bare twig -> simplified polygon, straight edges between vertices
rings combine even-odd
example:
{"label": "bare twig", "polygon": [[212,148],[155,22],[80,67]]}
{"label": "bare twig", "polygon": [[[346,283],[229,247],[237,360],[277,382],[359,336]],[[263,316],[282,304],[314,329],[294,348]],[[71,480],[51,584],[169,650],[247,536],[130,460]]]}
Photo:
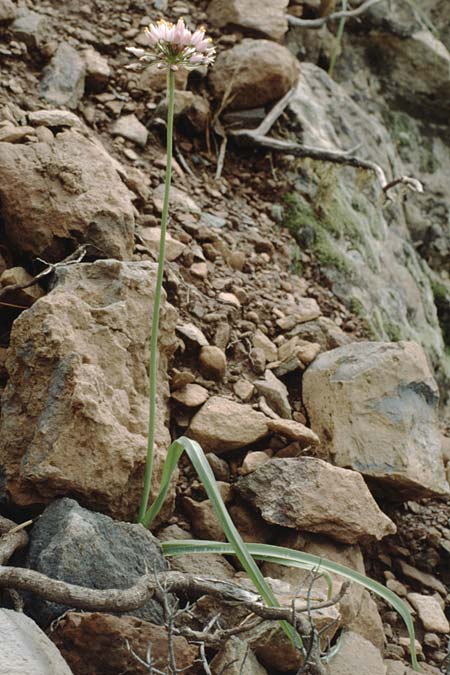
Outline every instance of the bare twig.
{"label": "bare twig", "polygon": [[0,565],[2,565],[9,560],[14,553],[18,550],[25,547],[28,543],[28,536],[24,530],[25,524],[20,530],[13,521],[12,521],[0,516],[0,543]]}
{"label": "bare twig", "polygon": [[357,8],[353,10],[340,11],[315,19],[302,19],[288,14],[287,17],[289,25],[307,28],[319,28],[331,21],[347,18],[353,18],[359,16],[376,4],[384,0],[367,0]]}
{"label": "bare twig", "polygon": [[37,258],[41,262],[43,262],[47,267],[27,282],[7,285],[0,289],[0,298],[10,293],[25,289],[37,284],[41,279],[49,275],[60,267],[80,262],[84,257],[86,253],[86,246],[83,245],[79,247],[71,254],[61,261],[56,263],[50,263]]}

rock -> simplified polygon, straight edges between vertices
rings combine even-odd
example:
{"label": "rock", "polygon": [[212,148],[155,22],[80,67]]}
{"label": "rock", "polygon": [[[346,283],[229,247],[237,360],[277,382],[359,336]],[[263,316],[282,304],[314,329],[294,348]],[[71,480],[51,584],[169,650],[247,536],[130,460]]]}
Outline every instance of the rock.
{"label": "rock", "polygon": [[218,295],[218,299],[225,304],[231,305],[232,306],[237,309],[241,309],[241,303],[237,296],[233,293],[227,292],[220,292]]}
{"label": "rock", "polygon": [[369,675],[385,675],[386,671],[380,651],[373,644],[356,633],[350,632],[345,632],[342,637],[342,641],[341,646],[336,655],[332,657],[326,668],[327,675]]}
{"label": "rock", "polygon": [[230,482],[230,468],[227,462],[213,453],[207,453],[206,458],[212,469],[216,480],[226,482]]}
{"label": "rock", "polygon": [[35,131],[32,127],[26,126],[16,126],[11,123],[7,122],[0,124],[0,142],[8,142],[10,143],[21,142],[27,139],[27,137],[34,136]]}
{"label": "rock", "polygon": [[431,574],[419,570],[411,565],[400,559],[399,558],[398,562],[402,575],[417,582],[421,585],[436,591],[444,597],[447,595],[447,589],[443,583]]}
{"label": "rock", "polygon": [[28,121],[33,126],[46,126],[51,128],[60,127],[73,127],[80,128],[82,127],[82,123],[80,119],[76,114],[66,110],[52,109],[47,109],[43,110],[39,110],[28,113]]}
{"label": "rock", "polygon": [[436,598],[432,596],[428,596],[417,593],[408,593],[407,599],[413,606],[416,610],[425,630],[437,633],[441,633],[448,634],[450,630],[450,626],[440,604]]}
{"label": "rock", "polygon": [[5,675],[72,675],[72,671],[63,658],[58,650],[41,629],[28,617],[23,613],[0,607],[0,632],[2,647],[0,657],[0,674]]}
{"label": "rock", "polygon": [[196,262],[191,265],[189,269],[192,275],[197,278],[202,279],[206,279],[208,275],[208,267],[206,262]]}
{"label": "rock", "polygon": [[385,638],[382,620],[376,603],[373,599],[368,591],[364,589],[358,613],[356,617],[348,624],[348,629],[353,632],[361,636],[370,642],[382,653],[384,652]]}
{"label": "rock", "polygon": [[[21,505],[42,504],[64,494],[76,495],[83,504],[119,518],[135,518],[140,498],[147,441],[148,411],[148,377],[147,372],[149,326],[157,266],[147,262],[121,263],[115,260],[102,260],[94,263],[76,264],[58,269],[53,289],[16,320],[12,331],[7,364],[9,380],[3,395],[0,422],[0,461],[6,480],[6,488],[14,502]],[[155,462],[155,490],[170,439],[165,423],[168,416],[166,401],[168,396],[167,360],[175,348],[175,311],[163,301],[159,342],[159,357]]]}
{"label": "rock", "polygon": [[208,346],[210,345],[201,347],[199,358],[199,365],[200,369],[204,375],[215,380],[223,380],[226,370],[227,362],[225,353],[217,346]]}
{"label": "rock", "polygon": [[267,418],[262,414],[254,410],[248,405],[242,404],[217,396],[212,396],[204,405],[191,421],[188,435],[199,442],[205,452],[217,452],[218,454],[243,447],[264,438],[268,433]]}
{"label": "rock", "polygon": [[313,431],[301,423],[291,420],[275,419],[277,420],[268,420],[268,424],[269,430],[275,433],[300,442],[304,445],[307,446],[311,445],[316,446],[320,444],[320,439]]}
{"label": "rock", "polygon": [[25,43],[29,50],[34,50],[39,49],[47,37],[48,31],[48,23],[46,17],[38,13],[22,7],[18,12],[13,24],[9,28],[15,39]]}
{"label": "rock", "polygon": [[249,357],[252,367],[253,371],[258,375],[264,374],[266,367],[266,363],[267,363],[264,350],[260,348],[252,348],[249,353]]}
{"label": "rock", "polygon": [[277,320],[278,327],[282,330],[291,330],[300,324],[308,322],[318,318],[321,316],[321,311],[317,301],[313,298],[301,298],[300,303],[291,309],[293,310],[288,315]]}
{"label": "rock", "polygon": [[203,333],[200,328],[191,323],[186,323],[184,324],[177,324],[176,329],[183,337],[201,347],[205,346],[209,344],[207,339]]}
{"label": "rock", "polygon": [[[141,235],[146,245],[157,257],[159,253],[159,249],[161,233],[161,227],[152,227],[150,228],[142,228]],[[174,238],[167,232],[166,238],[165,260],[171,262],[177,259],[186,249],[186,245]]]}
{"label": "rock", "polygon": [[[176,556],[170,558],[170,569],[188,574],[192,574],[197,576],[205,574],[205,569],[208,569],[208,576],[217,579],[234,580],[235,574],[235,570],[225,557],[215,554],[187,554]],[[188,540],[194,538],[191,532],[183,529],[176,525],[171,525],[158,532],[158,537],[160,541]]]}
{"label": "rock", "polygon": [[239,470],[240,475],[244,476],[252,472],[264,464],[270,459],[270,455],[263,451],[255,451],[247,454]]}
{"label": "rock", "polygon": [[308,369],[303,378],[303,397],[313,429],[322,439],[323,457],[330,457],[337,466],[352,468],[393,488],[397,497],[434,496],[450,494],[445,478],[437,419],[438,390],[421,346],[411,342],[390,343],[378,342],[358,342],[321,354]]}
{"label": "rock", "polygon": [[291,339],[279,346],[277,357],[281,362],[286,361],[295,357],[300,360],[301,364],[308,365],[317,357],[321,350],[321,345],[317,343],[303,340],[298,336],[291,337]]}
{"label": "rock", "polygon": [[47,101],[52,104],[60,106],[65,106],[76,109],[84,93],[85,77],[85,64],[79,53],[68,42],[61,42],[51,60],[48,66],[44,68],[39,90],[42,97]]}
{"label": "rock", "polygon": [[177,402],[189,408],[198,407],[204,404],[209,397],[208,390],[200,385],[194,383],[190,383],[180,389],[178,389],[171,394],[171,398]]}
{"label": "rock", "polygon": [[[167,87],[167,76],[163,69],[156,69],[153,64],[143,70],[136,85],[137,89],[147,92],[165,92]],[[189,70],[181,68],[175,72],[175,84],[176,90],[182,90],[186,88]]]}
{"label": "rock", "polygon": [[119,118],[113,125],[111,129],[112,136],[120,136],[135,143],[141,147],[145,147],[148,137],[148,130],[138,119],[133,113]]}
{"label": "rock", "polygon": [[187,515],[191,524],[191,528],[196,538],[205,540],[218,541],[225,541],[227,540],[222,527],[217,517],[210,500],[206,500],[198,502],[188,497],[184,497],[182,501],[183,508]]}
{"label": "rock", "polygon": [[248,29],[252,32],[256,32],[267,38],[275,40],[281,40],[288,29],[286,11],[289,0],[212,0],[208,6],[208,19],[213,26],[220,28],[228,27],[242,29]]}
{"label": "rock", "polygon": [[84,61],[86,70],[86,88],[91,91],[98,92],[105,89],[111,76],[111,70],[108,63],[108,60],[93,48],[90,47],[82,52],[82,57]]}
{"label": "rock", "polygon": [[253,347],[262,349],[264,353],[267,362],[275,361],[278,357],[278,351],[276,346],[261,330],[257,329],[254,334],[252,340]]}
{"label": "rock", "polygon": [[297,673],[303,662],[300,650],[292,644],[291,640],[286,636],[281,627],[274,622],[264,621],[257,626],[246,633],[246,640],[259,661],[267,668],[270,673],[275,672],[289,673],[293,674]]}
{"label": "rock", "polygon": [[386,582],[386,587],[400,597],[406,597],[407,593],[407,589],[405,585],[395,579],[387,579]]}
{"label": "rock", "polygon": [[215,99],[220,102],[230,87],[228,108],[238,110],[259,107],[282,98],[294,84],[298,76],[298,62],[288,49],[275,43],[265,40],[257,40],[246,38],[242,42],[227,50],[220,53],[213,67],[210,72],[209,79],[213,89]]}
{"label": "rock", "polygon": [[0,24],[7,23],[14,20],[16,16],[16,7],[11,0],[0,0]]}
{"label": "rock", "polygon": [[[63,498],[49,505],[34,525],[31,533],[26,562],[27,567],[55,579],[96,589],[127,588],[134,584],[149,568],[157,572],[166,570],[168,566],[163,556],[158,540],[142,525],[116,521],[102,514],[89,511],[79,506],[74,499]],[[69,608],[31,595],[29,601],[30,614],[42,625],[47,625]],[[162,607],[153,597],[141,608],[129,611],[129,614],[158,624],[163,623]]]}
{"label": "rock", "polygon": [[241,640],[237,636],[233,636],[227,640],[223,647],[210,663],[213,672],[225,672],[229,675],[242,675],[243,671],[247,675],[267,675],[267,671],[258,661],[246,642]]}
{"label": "rock", "polygon": [[255,389],[254,385],[249,381],[244,379],[240,379],[233,384],[233,391],[242,401],[246,402],[250,401],[254,393]]}
{"label": "rock", "polygon": [[257,508],[267,522],[285,527],[326,534],[341,542],[353,544],[373,538],[380,539],[396,531],[394,523],[381,512],[369,491],[361,475],[355,472],[335,467],[319,459],[307,457],[288,459],[272,459],[252,473],[238,481],[237,488],[239,494]]}
{"label": "rock", "polygon": [[87,139],[77,132],[69,130],[58,134],[52,144],[38,143],[27,145],[0,144],[0,210],[7,238],[12,246],[29,258],[38,256],[51,261],[59,261],[82,242],[88,244],[95,256],[110,257],[122,259],[130,256],[133,248],[134,214],[132,195],[122,182],[117,171],[117,164],[101,145]]}
{"label": "rock", "polygon": [[[38,284],[35,284],[23,289],[11,291],[2,296],[5,301],[24,306],[29,307],[38,299],[44,295],[44,292]],[[6,270],[0,275],[0,288],[4,289],[5,286],[26,284],[34,279],[23,267],[14,267]]]}
{"label": "rock", "polygon": [[[74,674],[80,675],[90,673],[97,675],[121,675],[126,672],[136,675],[149,674],[149,669],[138,662],[127,647],[127,641],[133,652],[144,659],[150,644],[154,669],[165,669],[168,664],[169,639],[166,628],[131,616],[117,616],[101,613],[79,613],[71,611],[64,615],[58,622],[51,634],[52,639],[73,669]],[[197,655],[197,649],[189,644],[185,638],[177,635],[172,637],[172,644],[177,667],[184,671],[192,665]]]}
{"label": "rock", "polygon": [[265,373],[264,380],[258,380],[254,382],[254,385],[260,395],[264,396],[271,409],[283,418],[290,420],[292,416],[292,412],[288,397],[288,392],[287,388],[270,370],[266,370]]}

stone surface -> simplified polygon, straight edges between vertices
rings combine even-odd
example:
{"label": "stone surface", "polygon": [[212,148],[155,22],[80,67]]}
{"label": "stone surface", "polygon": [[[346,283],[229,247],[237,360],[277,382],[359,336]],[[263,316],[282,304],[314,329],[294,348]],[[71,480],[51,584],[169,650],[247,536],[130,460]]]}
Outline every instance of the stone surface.
{"label": "stone surface", "polygon": [[177,324],[176,329],[183,337],[201,347],[209,344],[207,339],[201,329],[196,326],[192,323],[186,323],[182,324]]}
{"label": "stone surface", "polygon": [[0,123],[0,142],[7,142],[11,143],[22,142],[28,138],[29,139],[34,136],[35,132],[34,127],[24,126],[16,126],[10,122]]}
{"label": "stone surface", "polygon": [[184,497],[182,501],[183,508],[189,519],[193,533],[197,539],[216,541],[226,541],[226,537],[212,505],[210,500],[206,500],[198,502],[188,497]]}
{"label": "stone surface", "polygon": [[10,29],[15,39],[19,40],[25,43],[29,50],[37,50],[43,43],[47,35],[48,27],[48,23],[46,17],[36,12],[28,10],[27,8],[21,7]]}
{"label": "stone surface", "polygon": [[[88,673],[98,675],[121,675],[128,673],[135,675],[148,675],[149,669],[138,662],[127,647],[127,641],[132,650],[144,660],[150,643],[154,668],[165,669],[168,663],[168,638],[167,631],[164,627],[130,616],[116,616],[100,613],[84,613],[68,612],[58,623],[55,630],[51,634],[51,638],[71,666],[75,675],[87,675]],[[177,667],[183,671],[191,666],[197,655],[197,648],[189,645],[186,639],[180,636],[173,636],[173,648]]]}
{"label": "stone surface", "polygon": [[445,477],[441,449],[441,442],[437,420],[438,390],[422,348],[414,343],[359,342],[321,354],[307,370],[303,379],[303,397],[313,429],[321,437],[323,456],[328,457],[339,466],[352,468],[395,489],[396,497],[444,495],[450,493]]}
{"label": "stone surface", "polygon": [[60,260],[83,241],[91,246],[91,252],[97,257],[128,258],[132,253],[134,225],[134,211],[131,192],[125,187],[117,171],[118,165],[99,143],[87,139],[75,131],[69,130],[57,135],[52,144],[42,143],[27,145],[0,144],[0,212],[4,222],[5,233],[11,245],[21,253],[31,257],[38,256],[51,261]]}
{"label": "stone surface", "polygon": [[7,23],[15,19],[16,15],[16,7],[11,0],[0,0],[0,23]]}
{"label": "stone surface", "polygon": [[409,564],[402,560],[399,560],[398,563],[402,574],[409,579],[412,579],[421,585],[438,592],[445,598],[447,594],[447,590],[444,584],[434,576],[426,572],[424,572]]}
{"label": "stone surface", "polygon": [[148,130],[138,119],[133,113],[119,118],[113,125],[111,129],[112,136],[120,136],[137,144],[142,147],[146,145],[148,137]]}
{"label": "stone surface", "polygon": [[[157,266],[148,262],[124,263],[111,260],[69,266],[58,270],[54,288],[14,322],[7,363],[9,380],[3,395],[0,423],[0,463],[5,473],[7,490],[16,504],[42,504],[59,495],[70,494],[78,497],[84,505],[124,518],[134,519],[138,508],[146,450],[146,435],[148,423],[148,364],[149,309],[152,305]],[[175,312],[170,305],[163,303],[160,330],[155,465],[156,471],[155,488],[170,439],[165,423],[168,413],[166,403],[168,392],[167,361],[176,346],[174,330]]]}
{"label": "stone surface", "polygon": [[383,654],[386,639],[384,634],[383,623],[376,603],[368,591],[365,588],[362,595],[361,601],[357,615],[348,625],[349,630],[361,636],[370,642]]}
{"label": "stone surface", "polygon": [[275,419],[277,420],[268,420],[267,423],[270,431],[285,437],[298,441],[304,445],[311,445],[316,446],[320,444],[320,440],[316,433],[301,423],[293,420]]}
{"label": "stone surface", "polygon": [[202,386],[194,383],[191,383],[171,393],[171,398],[177,402],[189,408],[194,407],[198,407],[204,404],[209,397],[208,390]]}
{"label": "stone surface", "polygon": [[66,110],[54,109],[47,109],[43,110],[33,111],[28,114],[28,121],[33,126],[62,127],[81,127],[82,123],[79,117],[74,113]]}
{"label": "stone surface", "polygon": [[408,593],[407,599],[416,610],[425,630],[437,633],[449,634],[450,630],[449,622],[444,613],[440,604],[436,598],[432,596],[428,596],[417,593]]}
{"label": "stone surface", "polygon": [[200,369],[205,376],[217,380],[222,380],[225,375],[227,362],[225,352],[217,346],[208,346],[210,345],[201,347],[199,358],[199,365]]}
{"label": "stone surface", "polygon": [[58,650],[41,629],[25,614],[0,607],[0,637],[1,641],[0,670],[0,675],[72,675],[72,671],[63,658]]}
{"label": "stone surface", "polygon": [[229,675],[240,675],[244,673],[247,675],[267,675],[267,671],[258,661],[246,642],[241,640],[235,636],[231,636],[223,647],[210,663],[213,672],[225,672]]}
{"label": "stone surface", "polygon": [[257,508],[266,521],[275,525],[326,534],[336,540],[351,544],[373,538],[379,539],[396,531],[394,523],[381,512],[371,495],[361,475],[356,472],[335,467],[319,459],[308,457],[287,459],[272,459],[252,473],[238,481],[237,486],[238,493]]}
{"label": "stone surface", "polygon": [[81,55],[85,63],[86,73],[86,89],[97,92],[105,89],[111,76],[111,68],[109,67],[108,60],[93,48],[89,46]]}
{"label": "stone surface", "polygon": [[252,340],[253,347],[262,349],[264,353],[266,359],[269,363],[276,360],[278,357],[278,351],[276,346],[261,330],[257,329],[253,335]]}
{"label": "stone surface", "polygon": [[265,40],[257,40],[246,38],[240,43],[228,50],[221,52],[209,74],[209,78],[216,100],[221,101],[232,82],[227,108],[237,110],[257,107],[280,99],[294,84],[298,76],[298,62],[288,49],[275,43]]}
{"label": "stone surface", "polygon": [[68,42],[61,42],[51,60],[49,64],[44,69],[39,89],[42,97],[51,104],[72,108],[76,108],[84,94],[85,76],[86,67],[82,58],[78,52]]}
{"label": "stone surface", "polygon": [[338,652],[330,661],[326,667],[327,675],[368,675],[386,675],[386,669],[381,655],[379,651],[373,644],[356,633],[350,632],[345,632],[342,638],[342,645]]}
{"label": "stone surface", "polygon": [[[3,300],[28,307],[32,305],[35,301],[44,295],[44,291],[37,283],[26,288],[9,292],[2,296]],[[3,289],[7,286],[14,285],[22,285],[30,282],[33,278],[23,267],[12,267],[4,271],[0,276],[0,288]]]}
{"label": "stone surface", "polygon": [[267,418],[261,413],[254,410],[248,405],[242,404],[217,396],[212,396],[204,405],[191,421],[188,435],[200,443],[205,452],[217,452],[218,454],[243,447],[264,438],[268,433]]}
{"label": "stone surface", "polygon": [[288,397],[288,391],[286,385],[273,374],[270,370],[266,370],[264,376],[264,380],[255,380],[254,385],[259,394],[263,396],[270,407],[282,418],[290,420],[292,416],[292,412]]}
{"label": "stone surface", "polygon": [[258,33],[265,37],[275,40],[281,40],[287,31],[288,27],[286,12],[288,0],[212,0],[208,6],[208,19],[213,26],[220,28],[236,28]]}
{"label": "stone surface", "polygon": [[247,454],[239,470],[240,475],[244,476],[252,472],[270,460],[270,455],[263,451],[255,451]]}
{"label": "stone surface", "polygon": [[[107,516],[84,509],[73,499],[64,498],[56,501],[46,508],[31,530],[26,566],[52,578],[96,589],[127,588],[134,584],[149,568],[158,572],[167,569],[168,565],[163,556],[158,540],[141,525],[113,520]],[[47,625],[69,608],[42,599],[30,594],[28,605],[31,615],[42,625]],[[155,599],[150,599],[144,606],[127,613],[160,624],[163,620],[162,608]]]}
{"label": "stone surface", "polygon": [[[161,227],[152,227],[150,228],[141,228],[141,235],[147,247],[157,256],[159,252],[159,248],[161,232]],[[167,232],[166,239],[165,260],[171,262],[177,259],[186,249],[186,245],[174,238]]]}

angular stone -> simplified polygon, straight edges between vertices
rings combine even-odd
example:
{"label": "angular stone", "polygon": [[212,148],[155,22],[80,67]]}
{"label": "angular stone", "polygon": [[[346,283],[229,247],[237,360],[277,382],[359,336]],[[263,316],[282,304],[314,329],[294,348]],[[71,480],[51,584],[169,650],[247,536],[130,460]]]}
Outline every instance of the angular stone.
{"label": "angular stone", "polygon": [[263,451],[255,451],[247,454],[239,470],[240,475],[244,476],[252,472],[264,464],[270,459],[270,455]]}
{"label": "angular stone", "polygon": [[65,106],[76,109],[84,93],[85,77],[85,64],[79,53],[68,42],[61,42],[51,60],[48,66],[44,67],[43,76],[39,88],[40,94],[45,100],[52,104],[60,106]]}
{"label": "angular stone", "polygon": [[[27,307],[31,306],[35,301],[44,295],[44,292],[38,284],[33,284],[24,289],[14,290],[7,293],[2,296],[4,300],[15,304],[24,305]],[[23,267],[13,267],[6,270],[0,275],[0,287],[4,294],[4,288],[11,285],[20,285],[28,283],[34,279]]]}
{"label": "angular stone", "polygon": [[254,393],[255,389],[253,384],[247,380],[241,379],[234,383],[233,388],[234,393],[243,401],[246,402],[250,401]]}
{"label": "angular stone", "polygon": [[258,380],[254,382],[254,385],[260,395],[264,396],[266,401],[273,411],[282,417],[282,418],[290,420],[292,416],[292,410],[289,401],[287,388],[270,370],[266,370],[265,373],[264,380]]}
{"label": "angular stone", "polygon": [[16,7],[11,0],[0,0],[0,24],[9,22],[14,20],[16,16]]}
{"label": "angular stone", "polygon": [[[190,212],[196,214],[201,214],[201,209],[191,196],[186,192],[173,186],[170,192],[170,201],[171,209]],[[162,211],[162,207],[165,187],[163,182],[154,191],[154,202],[158,209]]]}
{"label": "angular stone", "polygon": [[432,575],[416,568],[400,559],[398,562],[402,574],[408,578],[413,580],[426,587],[436,591],[446,598],[447,592],[446,586],[442,582]]}
{"label": "angular stone", "polygon": [[141,147],[145,147],[148,137],[148,130],[138,119],[133,113],[119,118],[113,125],[111,129],[112,136],[120,136],[135,143]]}
{"label": "angular stone", "polygon": [[257,40],[246,38],[240,43],[230,49],[220,53],[210,73],[209,78],[216,100],[221,101],[230,87],[228,108],[238,110],[258,107],[282,98],[297,80],[299,63],[287,48],[266,40]]}
{"label": "angular stone", "polygon": [[[154,668],[160,671],[168,666],[169,639],[166,628],[131,616],[117,616],[101,613],[84,613],[68,612],[57,624],[50,636],[73,669],[74,673],[95,673],[95,675],[122,675],[127,672],[136,675],[148,675],[149,669],[139,663],[127,647],[127,640],[131,649],[143,659],[150,644]],[[197,655],[197,649],[189,644],[185,638],[177,635],[172,637],[171,641],[177,666],[184,672],[192,665]]]}
{"label": "angular stone", "polygon": [[[0,422],[0,462],[5,473],[6,488],[15,504],[44,504],[59,495],[77,495],[83,504],[121,518],[135,519],[140,497],[147,442],[148,412],[148,378],[146,365],[148,361],[149,309],[152,305],[157,265],[147,262],[122,263],[115,260],[101,260],[94,263],[76,264],[58,269],[53,289],[16,320],[12,331],[7,364],[9,380],[3,395]],[[155,490],[170,439],[166,426],[168,389],[167,362],[176,346],[174,330],[176,316],[172,307],[163,301],[159,345],[155,461]]]}
{"label": "angular stone", "polygon": [[23,254],[33,258],[38,256],[51,261],[61,260],[71,250],[81,243],[90,244],[92,253],[97,257],[128,258],[133,249],[134,219],[134,210],[131,193],[123,183],[117,171],[118,165],[100,144],[89,140],[75,131],[69,130],[57,135],[52,144],[38,143],[27,145],[0,144],[0,212],[4,222],[5,233],[11,245]]}
{"label": "angular stone", "polygon": [[289,315],[279,319],[277,322],[278,327],[283,330],[291,330],[300,324],[308,322],[318,318],[321,316],[321,311],[317,301],[313,298],[301,298],[301,300],[297,306],[293,307]]}
{"label": "angular stone", "polygon": [[383,623],[376,603],[368,591],[364,589],[358,613],[354,619],[348,625],[348,629],[369,641],[383,654],[386,639],[383,627]]}
{"label": "angular stone", "polygon": [[441,633],[448,634],[450,631],[450,624],[444,613],[440,604],[436,598],[432,596],[428,596],[417,593],[409,593],[406,597],[416,610],[425,630],[437,633]]}
{"label": "angular stone", "polygon": [[313,429],[322,438],[324,457],[331,457],[338,466],[351,468],[394,488],[396,497],[437,496],[449,494],[449,487],[445,478],[437,416],[438,390],[422,348],[414,343],[357,342],[320,355],[307,370],[303,378],[303,397]]}
{"label": "angular stone", "polygon": [[5,675],[72,675],[72,671],[56,647],[39,627],[27,616],[23,613],[0,607],[0,628],[1,646],[0,659],[0,674]]}
{"label": "angular stone", "polygon": [[285,527],[326,534],[334,539],[346,543],[353,544],[373,538],[380,539],[397,531],[394,523],[381,512],[359,473],[335,467],[319,459],[308,457],[287,459],[272,459],[249,475],[239,480],[236,487],[240,495],[256,507],[267,522]]}
{"label": "angular stone", "polygon": [[191,323],[186,323],[184,324],[177,324],[176,328],[177,332],[190,341],[196,344],[201,347],[205,346],[209,344],[207,339],[203,333],[200,328]]}
{"label": "angular stone", "polygon": [[205,452],[217,452],[218,454],[243,447],[262,439],[268,434],[267,418],[261,413],[254,410],[248,405],[242,404],[217,396],[212,396],[192,419],[188,432],[190,436],[200,443]]}
{"label": "angular stone", "polygon": [[227,675],[241,675],[245,672],[246,675],[267,675],[267,671],[258,661],[246,642],[241,640],[235,636],[231,636],[223,647],[210,663],[213,672],[218,672],[227,673]]}
{"label": "angular stone", "polygon": [[326,666],[326,675],[368,675],[385,675],[386,671],[382,657],[379,651],[373,644],[356,633],[350,632],[345,632],[342,638],[341,647],[337,653]]}
{"label": "angular stone", "polygon": [[16,126],[11,123],[0,123],[0,143],[3,142],[16,143],[14,142],[23,141],[28,136],[34,136],[35,131],[32,127],[26,126]]}
{"label": "angular stone", "polygon": [[286,14],[288,0],[212,0],[208,6],[208,18],[212,25],[220,28],[229,27],[241,29],[250,29],[250,31],[259,33],[264,37],[275,40],[281,40],[288,29],[288,24]]}
{"label": "angular stone", "polygon": [[263,349],[267,362],[275,361],[277,358],[277,348],[275,345],[261,330],[257,329],[254,334],[252,340],[253,347]]}
{"label": "angular stone", "polygon": [[[84,509],[73,499],[64,498],[56,501],[46,508],[32,529],[26,562],[27,567],[55,579],[96,589],[129,588],[150,568],[157,572],[166,570],[168,566],[157,539],[143,525],[113,520],[107,516]],[[29,601],[30,612],[41,625],[47,625],[69,608],[32,595]],[[153,598],[140,608],[127,613],[159,624],[163,622],[162,608],[158,602]]]}
{"label": "angular stone", "polygon": [[208,345],[201,348],[199,356],[199,365],[200,369],[205,376],[210,377],[215,380],[222,380],[225,374],[227,363],[226,356],[223,350],[216,346],[212,346]]}
{"label": "angular stone", "polygon": [[215,512],[210,500],[206,500],[198,502],[188,497],[184,497],[182,501],[183,510],[185,511],[191,524],[191,528],[196,538],[205,540],[218,541],[226,541],[226,536]]}
{"label": "angular stone", "polygon": [[206,402],[209,396],[208,390],[200,385],[193,383],[191,383],[171,393],[171,398],[177,402],[187,407],[198,407]]}
{"label": "angular stone", "polygon": [[[140,232],[145,243],[155,255],[158,255],[161,233],[161,227],[152,227],[150,228],[142,228]],[[166,238],[165,260],[171,262],[177,259],[186,249],[186,245],[174,238],[167,232]]]}
{"label": "angular stone", "polygon": [[25,8],[21,8],[18,13],[16,18],[10,28],[15,39],[25,43],[29,50],[34,50],[39,48],[46,38],[48,30],[48,23],[46,17],[38,13]]}
{"label": "angular stone", "polygon": [[47,109],[43,110],[39,110],[28,113],[28,120],[31,125],[36,126],[46,126],[51,128],[58,127],[82,127],[81,119],[74,113],[66,110],[52,109]]}
{"label": "angular stone", "polygon": [[300,442],[304,445],[311,445],[316,446],[320,444],[320,439],[313,431],[301,423],[293,420],[275,419],[277,420],[268,420],[268,424],[269,430],[275,433]]}
{"label": "angular stone", "polygon": [[93,48],[91,46],[82,52],[82,57],[85,63],[86,71],[86,86],[89,90],[98,92],[103,90],[106,87],[111,76],[111,70],[108,63],[108,60]]}

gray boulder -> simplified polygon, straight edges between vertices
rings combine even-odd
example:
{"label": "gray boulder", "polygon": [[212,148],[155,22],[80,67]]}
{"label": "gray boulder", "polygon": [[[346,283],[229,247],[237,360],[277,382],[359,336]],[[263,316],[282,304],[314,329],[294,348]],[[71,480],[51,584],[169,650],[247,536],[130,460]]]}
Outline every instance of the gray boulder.
{"label": "gray boulder", "polygon": [[76,108],[84,93],[86,66],[85,62],[79,53],[71,45],[66,42],[62,42],[59,46],[52,58],[49,64],[44,70],[43,77],[40,84],[40,93],[43,98],[50,103],[59,106],[66,106],[70,108]]}

